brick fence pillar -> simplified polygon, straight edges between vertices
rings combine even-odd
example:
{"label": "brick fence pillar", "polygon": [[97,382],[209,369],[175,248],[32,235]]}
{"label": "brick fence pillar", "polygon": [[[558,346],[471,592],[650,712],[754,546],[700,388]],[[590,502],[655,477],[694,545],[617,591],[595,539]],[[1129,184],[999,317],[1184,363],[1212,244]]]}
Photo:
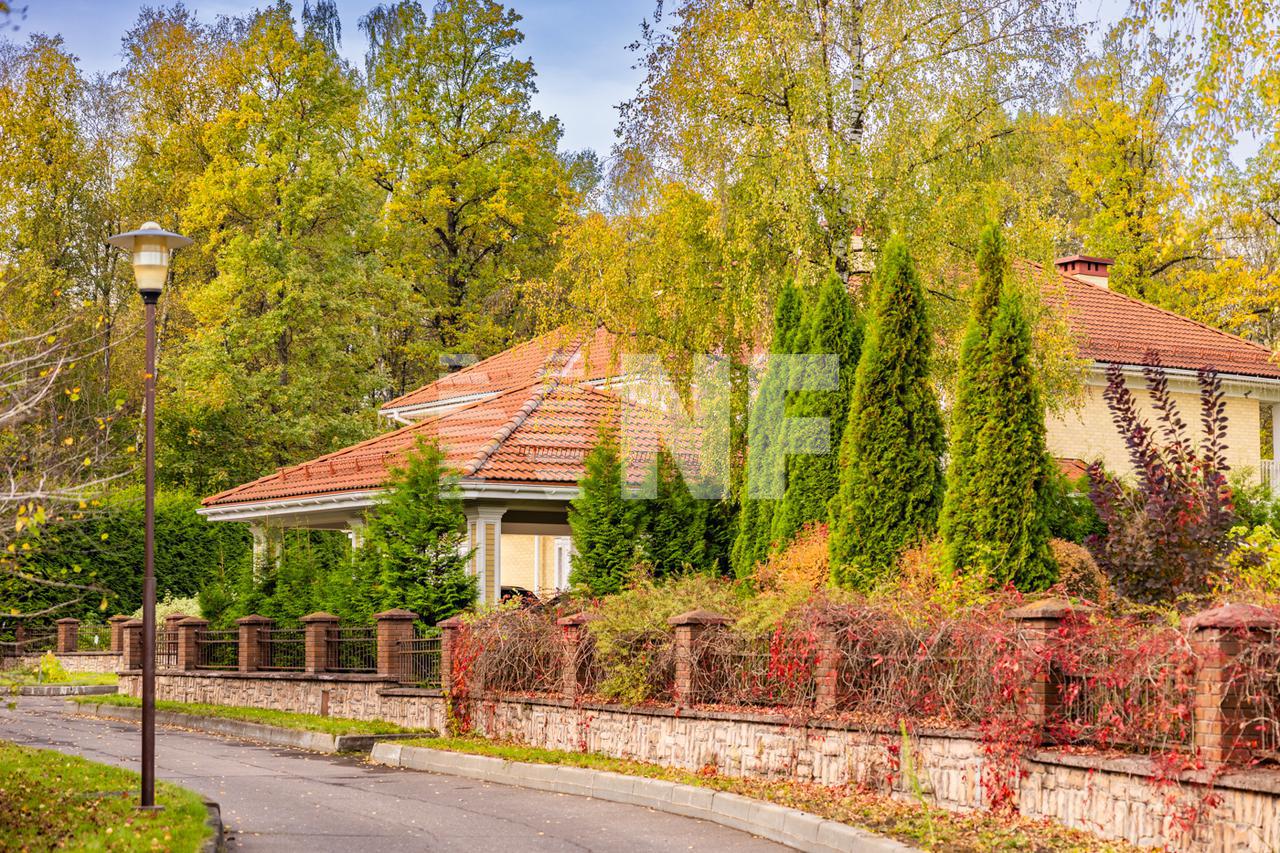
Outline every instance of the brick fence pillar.
{"label": "brick fence pillar", "polygon": [[599,614],[584,611],[558,620],[562,636],[561,690],[564,699],[575,700],[582,695],[586,686],[591,664],[588,624],[600,618]]}
{"label": "brick fence pillar", "polygon": [[198,668],[199,658],[199,633],[207,628],[208,621],[198,617],[185,617],[176,623],[177,639],[177,660],[176,669],[184,671],[194,670]]}
{"label": "brick fence pillar", "polygon": [[446,692],[450,692],[453,687],[453,662],[460,632],[464,625],[463,619],[456,615],[437,624],[437,628],[441,629],[440,662],[441,688]]}
{"label": "brick fence pillar", "polygon": [[123,626],[130,621],[130,617],[122,614],[117,614],[108,620],[110,631],[110,650],[117,655],[123,654],[124,644],[124,637]]}
{"label": "brick fence pillar", "polygon": [[377,650],[377,675],[393,677],[401,681],[412,680],[412,674],[408,671],[400,651],[400,642],[414,639],[414,622],[418,617],[416,613],[404,609],[394,608],[374,615],[376,622]]}
{"label": "brick fence pillar", "polygon": [[1019,640],[1028,657],[1031,670],[1027,675],[1027,704],[1024,712],[1036,739],[1043,739],[1047,728],[1055,719],[1060,719],[1063,709],[1063,680],[1061,674],[1052,664],[1049,658],[1051,643],[1061,628],[1063,621],[1074,613],[1087,613],[1091,608],[1084,605],[1075,605],[1064,599],[1049,598],[1012,610],[1006,616],[1016,624]]}
{"label": "brick fence pillar", "polygon": [[1199,612],[1187,621],[1192,649],[1198,659],[1193,716],[1195,745],[1206,764],[1249,760],[1255,751],[1273,749],[1275,745],[1266,742],[1268,732],[1257,718],[1257,710],[1250,700],[1245,671],[1236,661],[1255,642],[1272,639],[1280,628],[1280,619],[1266,609],[1256,605],[1232,604]]}
{"label": "brick fence pillar", "polygon": [[275,623],[272,619],[256,615],[250,615],[237,619],[236,623],[238,631],[237,644],[238,655],[237,670],[241,672],[256,672],[263,664],[262,644],[260,640],[260,629],[270,629]]}
{"label": "brick fence pillar", "polygon": [[144,622],[140,619],[131,619],[121,624],[121,660],[120,665],[123,670],[141,670],[143,663],[143,630]]}
{"label": "brick fence pillar", "polygon": [[841,648],[838,628],[824,620],[817,626],[818,644],[814,665],[815,693],[815,713],[821,714],[833,713],[837,708],[842,698],[842,675],[844,656]]}
{"label": "brick fence pillar", "polygon": [[59,654],[77,651],[80,620],[72,617],[68,617],[56,620],[56,650]]}
{"label": "brick fence pillar", "polygon": [[708,631],[720,630],[733,620],[729,617],[703,609],[699,609],[668,618],[668,624],[674,627],[675,679],[673,690],[673,699],[677,705],[693,705],[707,697],[697,696],[696,671],[700,663],[699,649]]}
{"label": "brick fence pillar", "polygon": [[299,619],[304,628],[305,652],[304,671],[308,673],[319,673],[327,670],[329,658],[329,634],[331,629],[336,629],[340,621],[335,615],[325,612],[315,612]]}

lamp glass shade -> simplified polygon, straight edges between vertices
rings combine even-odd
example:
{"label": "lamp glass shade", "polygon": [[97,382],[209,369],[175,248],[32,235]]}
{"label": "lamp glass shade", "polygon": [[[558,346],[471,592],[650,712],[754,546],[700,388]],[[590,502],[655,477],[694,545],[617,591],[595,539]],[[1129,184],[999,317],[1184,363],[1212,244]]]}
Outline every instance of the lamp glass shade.
{"label": "lamp glass shade", "polygon": [[145,295],[158,295],[163,289],[167,276],[172,250],[190,245],[192,241],[188,238],[164,230],[156,222],[146,222],[137,230],[112,236],[106,241],[111,245],[131,252],[133,268],[139,292]]}
{"label": "lamp glass shade", "polygon": [[142,293],[159,293],[163,289],[167,276],[170,259],[170,251],[164,239],[142,236],[136,239],[132,255],[132,264],[138,290]]}

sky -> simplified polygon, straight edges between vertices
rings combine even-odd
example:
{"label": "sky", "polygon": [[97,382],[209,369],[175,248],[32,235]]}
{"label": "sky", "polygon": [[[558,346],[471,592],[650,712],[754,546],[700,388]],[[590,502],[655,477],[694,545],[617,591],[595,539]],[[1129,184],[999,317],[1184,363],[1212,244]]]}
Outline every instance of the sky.
{"label": "sky", "polygon": [[[521,25],[526,37],[517,55],[532,57],[538,76],[537,109],[560,118],[564,131],[562,147],[571,151],[590,147],[605,157],[613,144],[617,115],[615,107],[634,93],[643,75],[634,68],[638,57],[625,47],[638,38],[641,21],[653,16],[657,0],[506,0],[524,17]],[[12,0],[12,6],[27,6],[25,20],[19,20],[20,31],[9,38],[22,38],[22,32],[60,33],[87,72],[112,71],[121,64],[121,37],[133,24],[142,5],[138,0]],[[344,55],[352,62],[362,65],[365,43],[357,25],[360,17],[378,3],[373,0],[338,0],[342,23]],[[186,5],[207,21],[223,14],[238,15],[267,4],[268,0],[187,0]],[[1125,0],[1081,0],[1078,15],[1083,20],[1115,20],[1125,8]],[[164,5],[170,0],[150,0],[149,5]],[[293,0],[296,11],[301,9],[302,0]],[[668,0],[668,9],[677,4]]]}

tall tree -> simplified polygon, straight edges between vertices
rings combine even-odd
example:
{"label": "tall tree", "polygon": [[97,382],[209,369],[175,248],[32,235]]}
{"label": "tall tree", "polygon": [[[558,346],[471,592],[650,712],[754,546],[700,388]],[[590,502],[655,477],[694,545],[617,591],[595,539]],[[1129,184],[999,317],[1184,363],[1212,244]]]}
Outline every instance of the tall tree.
{"label": "tall tree", "polygon": [[536,89],[533,64],[513,54],[523,39],[517,14],[492,0],[445,0],[427,11],[415,0],[375,7],[360,24],[369,38],[366,167],[382,195],[380,250],[391,273],[381,325],[388,344],[384,356],[396,393],[418,384],[441,352],[489,352],[506,341],[517,302],[515,284],[548,268],[553,256],[549,242],[565,206],[575,201],[568,167],[557,151],[561,130],[556,118],[545,118],[530,105]]}
{"label": "tall tree", "polygon": [[1031,328],[1019,293],[1007,286],[1001,297],[990,335],[988,373],[991,385],[974,440],[974,460],[982,463],[973,466],[967,506],[957,507],[957,515],[972,518],[970,541],[953,549],[968,556],[960,566],[985,573],[996,586],[1011,583],[1020,590],[1040,590],[1052,585],[1058,573],[1049,546],[1048,502],[1050,497],[1051,462],[1045,443],[1045,411],[1035,374]]}
{"label": "tall tree", "polygon": [[863,338],[862,320],[849,295],[845,281],[834,271],[824,278],[817,300],[809,302],[803,339],[803,353],[814,355],[833,355],[838,359],[839,382],[833,390],[799,390],[791,412],[796,418],[824,418],[830,425],[831,449],[826,454],[800,454],[789,458],[785,496],[773,516],[772,539],[776,547],[785,547],[804,524],[815,521],[826,520],[830,503],[837,490],[839,479],[839,444],[844,434]]}
{"label": "tall tree", "polygon": [[[184,218],[216,265],[218,275],[189,294],[188,307],[197,325],[182,354],[162,423],[165,429],[164,475],[206,492],[249,479],[282,464],[342,446],[367,434],[374,426],[370,406],[379,378],[370,368],[370,307],[366,292],[370,272],[356,241],[372,222],[372,199],[352,160],[351,137],[360,105],[354,78],[316,35],[298,35],[285,6],[258,14],[245,37],[217,66],[240,94],[236,110],[222,112],[206,131],[210,163],[192,186]],[[257,438],[248,446],[241,439],[249,434]]]}
{"label": "tall tree", "polygon": [[[786,409],[791,366],[787,358],[769,358],[754,399],[749,404],[745,466],[740,482],[738,526],[731,555],[733,569],[739,577],[748,577],[758,561],[767,556],[772,542],[772,521],[775,509],[786,488],[785,469],[786,458],[782,430]],[[804,311],[802,297],[793,282],[788,281],[779,292],[773,315],[773,333],[769,356],[785,356],[793,354]]]}
{"label": "tall tree", "polygon": [[713,547],[707,540],[707,515],[713,506],[712,502],[694,499],[675,459],[667,449],[661,449],[649,471],[650,482],[642,486],[642,492],[654,495],[645,500],[640,511],[644,557],[650,565],[656,578],[673,577],[687,570],[701,570],[709,568],[709,560],[714,560]]}
{"label": "tall tree", "polygon": [[969,565],[978,544],[975,527],[983,510],[975,501],[972,491],[974,474],[988,463],[977,451],[978,436],[990,412],[992,394],[996,392],[991,372],[992,328],[1010,270],[1004,238],[998,225],[992,223],[983,232],[976,261],[978,277],[971,301],[968,324],[961,344],[954,406],[952,410],[945,498],[940,519],[940,528],[946,542],[948,564],[959,570]]}
{"label": "tall tree", "polygon": [[844,586],[867,588],[894,567],[901,552],[935,533],[944,490],[941,459],[946,445],[938,399],[930,383],[929,368],[932,342],[921,283],[905,241],[896,236],[887,243],[875,275],[874,304],[858,367],[841,453],[843,465],[837,502],[831,520],[830,551],[834,582]]}

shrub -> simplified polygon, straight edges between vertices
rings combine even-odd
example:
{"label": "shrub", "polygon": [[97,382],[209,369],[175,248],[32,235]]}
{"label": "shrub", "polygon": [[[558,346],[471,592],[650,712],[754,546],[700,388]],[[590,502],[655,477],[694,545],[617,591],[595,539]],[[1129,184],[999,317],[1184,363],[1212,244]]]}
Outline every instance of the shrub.
{"label": "shrub", "polygon": [[[155,610],[157,625],[163,626],[165,619],[171,615],[180,614],[188,616],[203,617],[203,613],[198,598],[194,596],[185,597],[166,596],[157,600]],[[131,614],[133,619],[141,619],[144,611],[140,607]]]}
{"label": "shrub", "polygon": [[1100,567],[1086,548],[1073,542],[1060,539],[1052,539],[1050,544],[1059,574],[1059,585],[1067,595],[1103,605],[1109,598],[1109,587],[1107,580]]}
{"label": "shrub", "polygon": [[598,608],[599,619],[591,623],[589,629],[595,644],[596,664],[600,673],[599,693],[604,697],[632,704],[670,696],[674,675],[673,628],[666,621],[671,617],[700,607],[734,617],[742,611],[735,587],[727,581],[703,574],[693,574],[660,584],[643,576],[620,593],[603,599]]}
{"label": "shrub", "polygon": [[71,679],[69,674],[52,651],[43,653],[39,661],[39,677],[42,682],[55,683],[67,682]]}
{"label": "shrub", "polygon": [[1216,591],[1221,594],[1244,594],[1247,600],[1256,603],[1266,600],[1277,601],[1280,597],[1280,537],[1269,524],[1251,528],[1239,526],[1229,531],[1235,545],[1227,555],[1225,569],[1215,580]]}
{"label": "shrub", "polygon": [[572,531],[575,550],[572,560],[571,583],[593,595],[606,595],[617,592],[625,586],[636,562],[640,504],[624,496],[625,481],[616,432],[602,429],[597,443],[585,459],[585,474],[580,483],[578,496],[569,504],[568,521]]}
{"label": "shrub", "polygon": [[1089,468],[1091,498],[1107,530],[1090,538],[1089,547],[1118,593],[1140,603],[1154,604],[1208,593],[1210,579],[1227,552],[1235,519],[1225,457],[1226,414],[1221,382],[1214,372],[1198,372],[1203,434],[1198,442],[1192,438],[1170,394],[1165,373],[1157,366],[1144,368],[1147,390],[1158,419],[1158,433],[1140,416],[1134,396],[1128,389],[1120,366],[1109,366],[1104,397],[1127,447],[1137,483],[1132,487],[1094,462]]}

